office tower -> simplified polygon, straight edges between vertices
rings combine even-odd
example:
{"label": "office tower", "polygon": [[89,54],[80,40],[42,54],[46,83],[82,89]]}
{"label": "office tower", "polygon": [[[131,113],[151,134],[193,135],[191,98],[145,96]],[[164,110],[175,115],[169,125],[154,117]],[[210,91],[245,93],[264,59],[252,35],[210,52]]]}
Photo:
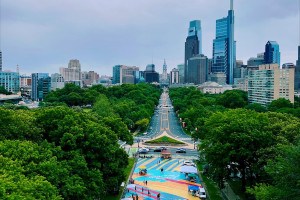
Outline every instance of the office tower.
{"label": "office tower", "polygon": [[268,41],[265,46],[264,58],[265,64],[270,64],[277,63],[280,67],[280,55],[279,46],[277,42],[275,41]]}
{"label": "office tower", "polygon": [[208,60],[208,73],[209,75],[212,71],[213,60],[214,59],[210,58]]}
{"label": "office tower", "polygon": [[208,64],[208,58],[205,56],[201,54],[190,58],[188,60],[186,73],[187,77],[186,79],[187,83],[201,84],[205,82],[206,82],[207,78]]}
{"label": "office tower", "polygon": [[42,101],[46,95],[50,92],[51,86],[51,78],[50,78],[48,73],[32,73],[31,78],[32,79],[31,86],[32,90],[31,95],[31,99],[34,101]]}
{"label": "office tower", "polygon": [[212,73],[215,73],[222,72],[226,74],[226,82],[229,84],[233,84],[233,69],[235,68],[236,60],[236,45],[234,39],[234,19],[233,0],[231,0],[230,3],[230,9],[228,12],[228,16],[224,18],[216,20],[216,37],[213,41],[213,60]]}
{"label": "office tower", "polygon": [[168,77],[167,76],[167,67],[165,59],[164,58],[163,71],[162,78],[165,82],[166,81]]}
{"label": "office tower", "polygon": [[82,72],[81,73],[81,79],[83,83],[83,86],[87,86],[90,85],[95,84],[97,83],[99,78],[99,74],[93,71],[89,71],[89,72],[84,71]]}
{"label": "office tower", "polygon": [[145,80],[145,82],[150,83],[157,82],[158,84],[159,80],[159,73],[155,71],[155,66],[154,64],[150,64],[146,66],[146,70],[144,71],[143,76]]}
{"label": "office tower", "polygon": [[10,72],[0,71],[0,86],[3,86],[7,91],[12,93],[16,93],[20,91],[20,84],[19,73],[15,72]]}
{"label": "office tower", "polygon": [[296,91],[300,92],[300,44],[298,47],[298,60],[296,61],[295,72],[295,79],[294,77],[295,81],[295,88],[294,86],[295,91]]}
{"label": "office tower", "polygon": [[63,88],[65,86],[65,82],[63,76],[61,74],[57,73],[53,74],[51,76],[51,90],[54,90]]}
{"label": "office tower", "polygon": [[178,84],[179,82],[179,70],[175,68],[173,68],[170,73],[170,84]]}
{"label": "office tower", "polygon": [[187,63],[188,59],[202,52],[202,38],[201,21],[199,20],[195,20],[190,22],[190,26],[188,30],[188,37],[186,38],[185,47],[185,60],[184,65],[185,71],[184,75],[185,79],[185,82],[187,82],[186,77],[186,73]]}
{"label": "office tower", "polygon": [[140,71],[139,70],[139,68],[134,66],[117,65],[113,67],[113,84],[134,84],[136,80],[136,72]]}
{"label": "office tower", "polygon": [[284,98],[289,100],[294,104],[294,68],[288,68],[280,69],[278,63],[274,64],[267,64],[259,66],[258,70],[253,70],[249,71],[248,76],[248,98],[250,103],[258,103],[266,106],[274,100],[280,98]]}
{"label": "office tower", "polygon": [[79,60],[74,59],[69,61],[68,68],[60,68],[60,75],[61,73],[63,77],[66,82],[71,81],[69,82],[75,81],[80,82],[81,78],[81,66]]}
{"label": "office tower", "polygon": [[0,73],[2,70],[2,51],[0,51]]}
{"label": "office tower", "polygon": [[236,64],[234,70],[234,79],[237,78],[241,78],[241,72],[243,64],[243,61],[241,60],[236,60]]}
{"label": "office tower", "polygon": [[256,55],[258,56],[256,57],[252,57],[248,59],[247,64],[249,66],[254,66],[252,67],[257,66],[264,64],[265,60],[264,62],[264,53],[260,53]]}
{"label": "office tower", "polygon": [[184,83],[184,64],[179,64],[178,66],[177,64],[177,68],[179,71],[179,83],[182,83],[180,84]]}
{"label": "office tower", "polygon": [[227,76],[226,75],[224,72],[214,72],[216,73],[211,73],[210,76],[210,78],[209,78],[211,82],[215,82],[221,85],[226,85]]}

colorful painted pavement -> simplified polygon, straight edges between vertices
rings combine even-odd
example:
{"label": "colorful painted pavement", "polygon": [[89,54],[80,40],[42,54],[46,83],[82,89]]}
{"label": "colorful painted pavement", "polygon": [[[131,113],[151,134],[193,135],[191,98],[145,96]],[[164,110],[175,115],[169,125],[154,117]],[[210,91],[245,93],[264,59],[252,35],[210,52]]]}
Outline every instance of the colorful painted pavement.
{"label": "colorful painted pavement", "polygon": [[[188,185],[194,185],[202,187],[198,175],[195,183],[191,182],[187,180],[184,173],[180,173],[180,167],[183,163],[183,159],[172,159],[150,158],[139,158],[131,178],[134,180],[134,184],[129,185],[127,192],[125,197],[129,198],[138,195],[138,200],[158,200],[157,195],[160,194],[160,200],[182,200],[186,199],[193,200],[199,200],[199,197],[195,197],[191,195],[188,191]],[[140,168],[144,168],[144,165],[147,170],[147,175],[139,175]],[[163,169],[163,171],[160,170]]]}

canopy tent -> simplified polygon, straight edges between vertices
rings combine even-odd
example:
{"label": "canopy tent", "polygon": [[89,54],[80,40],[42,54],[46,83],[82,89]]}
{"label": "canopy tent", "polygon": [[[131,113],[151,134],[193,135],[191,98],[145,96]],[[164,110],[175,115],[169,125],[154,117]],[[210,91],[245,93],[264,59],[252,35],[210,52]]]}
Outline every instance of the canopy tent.
{"label": "canopy tent", "polygon": [[138,168],[140,169],[146,169],[146,167],[147,166],[143,165]]}
{"label": "canopy tent", "polygon": [[163,150],[161,153],[161,157],[167,159],[171,158],[171,152],[166,150]]}
{"label": "canopy tent", "polygon": [[190,190],[194,191],[198,191],[199,190],[199,186],[192,185],[188,185],[188,189],[190,192]]}
{"label": "canopy tent", "polygon": [[181,166],[180,168],[180,172],[185,173],[193,173],[197,174],[198,172],[197,168],[193,166]]}

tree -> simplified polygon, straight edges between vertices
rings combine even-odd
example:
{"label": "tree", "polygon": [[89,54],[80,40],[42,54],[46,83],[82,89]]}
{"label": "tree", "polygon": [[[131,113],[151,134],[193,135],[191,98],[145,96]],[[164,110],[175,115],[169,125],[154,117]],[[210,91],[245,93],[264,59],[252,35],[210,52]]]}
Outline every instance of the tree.
{"label": "tree", "polygon": [[288,145],[280,146],[278,150],[279,155],[274,160],[270,160],[266,168],[267,173],[273,178],[272,184],[258,184],[253,189],[249,188],[248,192],[252,194],[259,200],[265,200],[272,199],[276,200],[283,199],[295,200],[299,199],[300,193],[300,142],[296,145]]}
{"label": "tree", "polygon": [[243,109],[237,109],[235,110],[231,110],[221,113],[219,112],[212,115],[205,123],[205,131],[207,132],[201,146],[202,150],[207,162],[211,165],[212,172],[222,188],[223,180],[228,178],[233,169],[240,171],[242,178],[242,188],[245,192],[247,180],[255,179],[253,176],[258,176],[262,167],[263,163],[259,162],[261,156],[261,150],[267,148],[273,144],[272,136],[270,132],[265,129],[269,125],[269,120],[266,115],[260,114],[256,112]]}
{"label": "tree", "polygon": [[218,102],[221,106],[222,105],[227,108],[242,108],[247,105],[248,102],[247,93],[243,91],[239,90],[229,90],[227,91],[226,91],[219,97]]}
{"label": "tree", "polygon": [[267,111],[266,107],[262,106],[261,104],[255,103],[250,103],[252,104],[248,104],[245,108],[251,110],[253,110],[257,112],[266,112]]}
{"label": "tree", "polygon": [[268,109],[270,111],[275,111],[282,108],[293,108],[293,104],[288,100],[284,98],[280,98],[275,100],[274,100],[269,104]]}
{"label": "tree", "polygon": [[12,93],[8,91],[2,86],[0,86],[0,94],[3,94],[8,95],[12,94]]}

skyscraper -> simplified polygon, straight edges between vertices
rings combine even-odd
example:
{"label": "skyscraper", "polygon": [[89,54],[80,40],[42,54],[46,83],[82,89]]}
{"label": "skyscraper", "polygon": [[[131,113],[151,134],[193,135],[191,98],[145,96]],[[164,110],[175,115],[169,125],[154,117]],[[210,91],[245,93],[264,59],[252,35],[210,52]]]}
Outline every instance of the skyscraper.
{"label": "skyscraper", "polygon": [[44,97],[50,92],[51,86],[51,78],[50,78],[48,73],[32,73],[31,78],[32,79],[31,84],[32,90],[31,97],[33,101],[36,101],[43,100]]}
{"label": "skyscraper", "polygon": [[0,71],[2,71],[2,52],[0,50]]}
{"label": "skyscraper", "polygon": [[205,82],[206,82],[208,73],[208,58],[205,56],[201,54],[193,57],[188,60],[187,71],[187,83],[201,84]]}
{"label": "skyscraper", "polygon": [[187,82],[186,77],[187,69],[187,65],[188,59],[202,52],[202,35],[201,24],[200,20],[195,20],[190,22],[190,26],[188,30],[188,36],[185,43],[185,60],[184,65],[185,73],[185,82]]}
{"label": "skyscraper", "polygon": [[179,82],[179,70],[175,68],[174,67],[170,73],[170,84],[178,84]]}
{"label": "skyscraper", "polygon": [[234,39],[234,19],[233,0],[231,0],[230,3],[230,10],[228,11],[228,15],[227,17],[216,20],[216,37],[213,41],[213,60],[212,73],[222,72],[226,74],[226,82],[229,84],[233,84],[233,69],[235,68],[236,60],[236,47]]}
{"label": "skyscraper", "polygon": [[264,58],[265,64],[272,64],[277,63],[280,67],[280,55],[279,46],[277,42],[275,41],[268,41],[265,46]]}
{"label": "skyscraper", "polygon": [[294,87],[295,92],[296,91],[300,91],[300,44],[298,47],[298,60],[296,61],[295,72],[295,80],[294,85],[295,83]]}
{"label": "skyscraper", "polygon": [[81,66],[79,60],[74,59],[69,61],[68,68],[60,68],[60,75],[61,73],[65,81],[80,81],[81,79]]}
{"label": "skyscraper", "polygon": [[115,84],[134,84],[136,81],[136,73],[139,72],[139,68],[135,66],[134,66],[117,65],[113,67],[113,79],[112,83]]}

